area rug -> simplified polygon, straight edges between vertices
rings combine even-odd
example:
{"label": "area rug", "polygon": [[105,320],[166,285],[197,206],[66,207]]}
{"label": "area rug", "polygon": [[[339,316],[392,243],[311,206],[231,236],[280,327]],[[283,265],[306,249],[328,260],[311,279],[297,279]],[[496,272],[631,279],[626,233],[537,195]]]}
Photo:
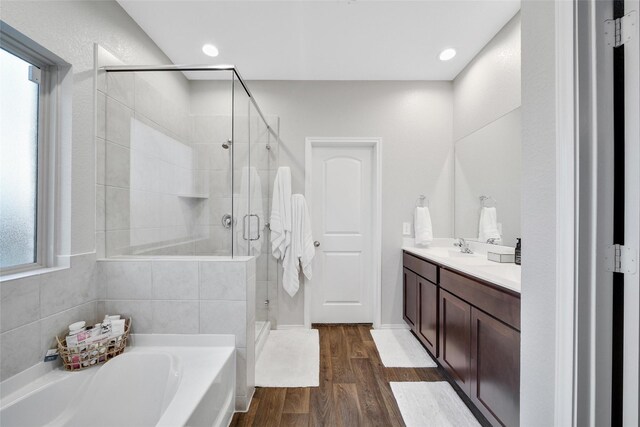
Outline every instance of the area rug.
{"label": "area rug", "polygon": [[255,385],[261,387],[308,387],[319,386],[319,366],[320,362],[319,349],[319,335],[318,330],[311,330],[296,329],[292,330],[271,330],[256,363],[255,374]]}
{"label": "area rug", "polygon": [[390,385],[404,421],[407,427],[475,427],[481,425],[453,389],[449,383],[445,382],[391,382]]}
{"label": "area rug", "polygon": [[371,334],[373,338],[383,363],[385,367],[431,368],[437,366],[436,363],[409,330],[401,329],[383,329],[381,330],[371,330]]}

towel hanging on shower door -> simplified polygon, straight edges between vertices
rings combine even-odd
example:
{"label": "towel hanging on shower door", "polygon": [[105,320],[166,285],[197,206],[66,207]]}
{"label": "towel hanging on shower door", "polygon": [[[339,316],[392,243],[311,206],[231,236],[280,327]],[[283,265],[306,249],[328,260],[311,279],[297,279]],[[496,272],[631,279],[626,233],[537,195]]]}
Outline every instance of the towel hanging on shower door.
{"label": "towel hanging on shower door", "polygon": [[286,251],[290,244],[292,227],[291,218],[291,172],[289,167],[279,167],[273,185],[272,208],[270,220],[271,238],[272,253],[274,257],[280,260],[284,259]]}
{"label": "towel hanging on shower door", "polygon": [[299,275],[301,268],[305,277],[309,280],[312,278],[312,261],[315,254],[315,248],[312,234],[311,221],[306,201],[303,195],[299,194],[294,194],[291,199],[292,215],[292,221],[291,244],[285,255],[283,263],[283,287],[292,298],[299,290]]}

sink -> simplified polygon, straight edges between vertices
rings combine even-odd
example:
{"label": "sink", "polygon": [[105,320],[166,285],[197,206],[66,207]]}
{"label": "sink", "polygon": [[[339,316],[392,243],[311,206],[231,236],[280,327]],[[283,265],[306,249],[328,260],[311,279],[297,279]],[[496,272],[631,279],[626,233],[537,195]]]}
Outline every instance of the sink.
{"label": "sink", "polygon": [[431,248],[427,251],[433,255],[444,258],[463,257],[472,257],[474,254],[465,254],[456,249],[442,248]]}
{"label": "sink", "polygon": [[476,254],[461,253],[459,249],[441,248],[430,248],[428,250],[429,254],[442,258],[454,259],[457,261],[461,261],[465,263],[485,263],[487,259],[483,257]]}

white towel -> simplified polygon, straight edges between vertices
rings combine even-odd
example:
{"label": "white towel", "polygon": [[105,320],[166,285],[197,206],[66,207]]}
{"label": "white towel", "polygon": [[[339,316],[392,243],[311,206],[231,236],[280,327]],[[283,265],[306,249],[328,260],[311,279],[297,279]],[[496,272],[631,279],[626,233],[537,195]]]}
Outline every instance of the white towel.
{"label": "white towel", "polygon": [[427,207],[416,207],[414,215],[414,219],[415,241],[416,244],[428,244],[432,242],[433,238],[433,232],[432,225],[429,208]]}
{"label": "white towel", "polygon": [[285,253],[290,244],[292,223],[291,222],[291,173],[289,167],[279,167],[274,182],[273,189],[272,208],[270,220],[271,237],[272,253],[275,258],[282,260],[284,259]]}
{"label": "white towel", "polygon": [[484,243],[491,239],[501,240],[501,237],[497,225],[497,212],[495,207],[483,207],[480,212],[479,227],[479,241]]}
{"label": "white towel", "polygon": [[[245,167],[242,168],[240,191],[240,195],[236,195],[237,204],[238,208],[236,218],[239,219],[236,225],[236,246],[238,249],[237,253],[241,255],[250,255],[259,256],[261,253],[262,243],[264,236],[265,217],[264,217],[261,179],[255,167]],[[256,240],[246,240],[250,238]]]}
{"label": "white towel", "polygon": [[300,266],[305,277],[310,280],[312,277],[312,261],[315,254],[315,249],[312,235],[311,222],[309,213],[305,198],[300,194],[294,194],[291,199],[292,213],[292,223],[291,244],[285,255],[283,263],[283,287],[292,298],[299,290],[299,280]]}

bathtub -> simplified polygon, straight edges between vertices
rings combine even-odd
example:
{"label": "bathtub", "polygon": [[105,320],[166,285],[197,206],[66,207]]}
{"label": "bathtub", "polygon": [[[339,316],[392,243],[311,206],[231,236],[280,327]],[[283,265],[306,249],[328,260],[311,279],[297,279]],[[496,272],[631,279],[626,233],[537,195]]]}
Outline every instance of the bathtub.
{"label": "bathtub", "polygon": [[0,406],[0,423],[3,427],[42,426],[60,427],[167,426],[228,426],[233,414],[235,391],[235,339],[233,335],[131,335],[131,344],[124,353],[101,366],[77,372],[67,372],[58,367],[40,376],[25,376],[25,380],[13,378],[2,383],[5,388]]}

